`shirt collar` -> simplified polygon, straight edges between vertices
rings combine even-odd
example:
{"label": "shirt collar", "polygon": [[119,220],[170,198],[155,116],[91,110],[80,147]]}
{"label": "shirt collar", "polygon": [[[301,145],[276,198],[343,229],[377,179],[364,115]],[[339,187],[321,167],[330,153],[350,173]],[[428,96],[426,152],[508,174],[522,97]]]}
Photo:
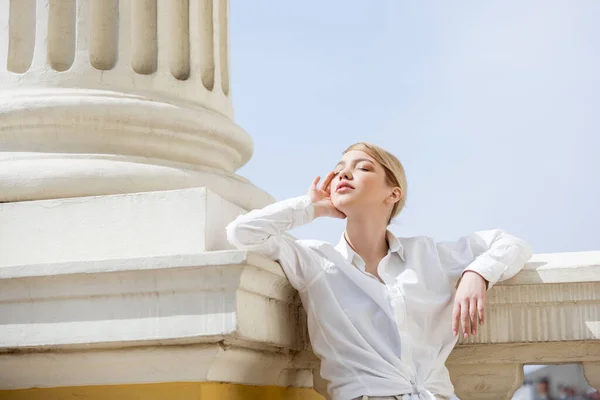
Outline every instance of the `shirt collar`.
{"label": "shirt collar", "polygon": [[[404,249],[400,241],[391,231],[387,230],[386,235],[389,246],[389,252],[396,252],[400,257],[405,262],[404,253]],[[350,246],[347,242],[345,238],[345,230],[341,236],[340,240],[336,248],[344,257],[348,262],[352,263],[353,258],[356,253]]]}

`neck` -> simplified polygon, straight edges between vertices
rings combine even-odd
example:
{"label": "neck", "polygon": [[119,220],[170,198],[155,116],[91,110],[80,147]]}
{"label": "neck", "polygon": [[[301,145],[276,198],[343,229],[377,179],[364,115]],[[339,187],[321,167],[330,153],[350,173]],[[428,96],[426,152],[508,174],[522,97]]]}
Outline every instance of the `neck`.
{"label": "neck", "polygon": [[358,217],[348,218],[346,226],[345,236],[350,246],[367,264],[371,262],[377,262],[387,254],[389,248],[386,236],[387,228],[387,224],[385,219],[369,217],[365,216],[364,218]]}

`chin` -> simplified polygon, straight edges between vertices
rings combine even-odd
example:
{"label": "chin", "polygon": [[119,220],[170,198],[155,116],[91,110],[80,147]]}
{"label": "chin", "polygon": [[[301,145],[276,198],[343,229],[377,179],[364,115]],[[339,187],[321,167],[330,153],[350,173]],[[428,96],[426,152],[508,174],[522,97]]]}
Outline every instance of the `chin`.
{"label": "chin", "polygon": [[339,210],[344,213],[347,209],[351,208],[352,204],[354,203],[354,199],[349,196],[343,196],[335,195],[331,197],[332,204]]}

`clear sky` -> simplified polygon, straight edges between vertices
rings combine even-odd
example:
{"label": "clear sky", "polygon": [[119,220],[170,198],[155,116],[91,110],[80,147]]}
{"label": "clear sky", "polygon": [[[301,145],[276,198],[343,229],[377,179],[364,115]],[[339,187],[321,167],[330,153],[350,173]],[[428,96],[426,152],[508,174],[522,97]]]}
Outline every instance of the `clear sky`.
{"label": "clear sky", "polygon": [[[476,230],[500,227],[531,242],[536,253],[600,250],[600,2],[596,0],[492,1],[448,1],[352,0],[303,1],[231,0],[230,25],[232,89],[236,122],[252,136],[255,146],[253,158],[237,172],[280,200],[304,194],[315,175],[327,175],[348,145],[364,140],[379,144],[396,154],[405,166],[409,182],[407,207],[391,230],[400,236],[427,235],[440,240],[452,240]],[[338,242],[344,225],[340,220],[320,219],[293,232],[297,236]]]}

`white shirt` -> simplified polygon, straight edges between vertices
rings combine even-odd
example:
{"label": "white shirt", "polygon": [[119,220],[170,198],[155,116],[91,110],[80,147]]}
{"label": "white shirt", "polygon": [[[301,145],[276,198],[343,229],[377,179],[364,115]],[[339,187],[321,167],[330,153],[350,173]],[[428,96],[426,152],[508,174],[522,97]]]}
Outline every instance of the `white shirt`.
{"label": "white shirt", "polygon": [[334,400],[347,400],[364,395],[381,396],[408,394],[407,399],[432,400],[450,398],[454,392],[445,363],[457,340],[451,331],[451,316],[456,284],[465,270],[475,271],[485,278],[491,287],[497,282],[511,277],[520,271],[531,255],[530,247],[524,242],[499,230],[479,232],[450,243],[436,243],[429,237],[398,238],[388,231],[389,253],[381,260],[377,270],[385,285],[364,270],[364,263],[343,238],[336,247],[324,241],[294,239],[284,232],[314,219],[314,206],[307,195],[273,204],[240,216],[226,227],[228,240],[238,248],[259,252],[279,262],[293,287],[297,289],[307,313],[309,334],[313,350],[321,360],[321,376],[328,381],[328,392]]}

